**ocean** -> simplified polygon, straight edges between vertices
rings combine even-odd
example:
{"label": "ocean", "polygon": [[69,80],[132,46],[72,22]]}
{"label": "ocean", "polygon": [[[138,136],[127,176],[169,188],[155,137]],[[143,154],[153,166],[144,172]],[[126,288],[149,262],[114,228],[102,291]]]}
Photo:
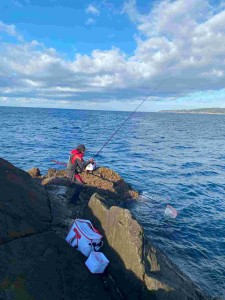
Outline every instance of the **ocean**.
{"label": "ocean", "polygon": [[[209,295],[218,296],[225,300],[225,144],[225,115],[186,114],[168,113],[152,113],[136,112],[126,123],[95,159],[98,166],[106,166],[117,172],[141,194],[140,201],[131,203],[130,209],[137,219],[143,226],[148,237],[171,258],[173,262]],[[91,158],[98,152],[107,140],[127,118],[130,112],[122,112],[27,108],[0,107],[0,156],[20,168],[27,170],[37,166],[44,175],[49,168],[64,168],[60,165],[53,164],[52,160],[67,162],[70,150],[82,143],[87,146],[86,159]],[[172,205],[179,213],[175,219],[169,218],[164,215],[167,204]]]}

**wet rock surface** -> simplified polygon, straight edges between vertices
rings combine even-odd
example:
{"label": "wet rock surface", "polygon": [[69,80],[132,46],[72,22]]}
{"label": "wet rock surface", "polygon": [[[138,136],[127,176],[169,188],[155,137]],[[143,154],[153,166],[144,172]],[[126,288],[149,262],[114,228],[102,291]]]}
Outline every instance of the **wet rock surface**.
{"label": "wet rock surface", "polygon": [[[29,174],[17,168],[5,160],[0,159],[0,265],[0,299],[69,299],[185,299],[209,299],[159,251],[144,237],[143,229],[131,215],[129,211],[118,206],[128,199],[137,199],[138,195],[118,174],[106,168],[99,168],[91,174],[85,173],[81,175],[86,183],[76,201],[71,204],[70,200],[77,186],[65,177],[65,170],[50,169],[47,174],[43,176],[35,169]],[[110,260],[110,266],[103,275],[92,275],[84,265],[86,258],[65,242],[66,235],[75,218],[89,218],[104,236],[104,244],[102,251]]]}

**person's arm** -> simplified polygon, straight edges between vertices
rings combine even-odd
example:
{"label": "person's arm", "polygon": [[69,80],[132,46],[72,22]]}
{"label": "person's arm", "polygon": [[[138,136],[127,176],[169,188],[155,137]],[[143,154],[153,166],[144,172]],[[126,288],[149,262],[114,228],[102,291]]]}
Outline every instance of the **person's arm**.
{"label": "person's arm", "polygon": [[80,160],[78,157],[75,162],[78,166],[80,168],[80,172],[81,172],[85,169],[87,165],[93,162],[93,159],[91,159],[85,162]]}
{"label": "person's arm", "polygon": [[76,158],[75,163],[78,167],[80,170],[81,173],[85,167],[84,164],[85,163],[78,158]]}
{"label": "person's arm", "polygon": [[95,162],[94,161],[93,159],[89,159],[89,160],[83,163],[84,164],[84,168],[88,167],[86,166],[89,165],[91,163]]}

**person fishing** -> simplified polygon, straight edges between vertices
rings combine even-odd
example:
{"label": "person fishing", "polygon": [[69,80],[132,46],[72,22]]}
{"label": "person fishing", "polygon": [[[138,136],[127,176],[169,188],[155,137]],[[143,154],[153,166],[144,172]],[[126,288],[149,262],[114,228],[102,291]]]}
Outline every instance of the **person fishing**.
{"label": "person fishing", "polygon": [[71,199],[71,203],[72,202],[78,198],[84,184],[84,182],[80,175],[87,165],[94,162],[93,158],[85,162],[83,158],[85,154],[86,148],[83,144],[81,144],[76,147],[76,149],[71,150],[71,154],[69,160],[67,164],[67,168],[66,172],[67,176],[72,182],[76,183],[76,190],[74,194]]}

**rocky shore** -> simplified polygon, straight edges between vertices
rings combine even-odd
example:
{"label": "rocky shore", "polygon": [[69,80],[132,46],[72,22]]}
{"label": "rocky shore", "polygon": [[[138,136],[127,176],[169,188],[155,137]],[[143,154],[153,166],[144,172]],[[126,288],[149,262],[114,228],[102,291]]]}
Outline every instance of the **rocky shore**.
{"label": "rocky shore", "polygon": [[[161,252],[145,237],[143,229],[127,209],[123,208],[125,201],[138,199],[138,193],[117,174],[112,170],[102,167],[98,168],[93,174],[82,173],[82,177],[86,183],[76,203],[71,203],[70,199],[77,187],[65,177],[65,170],[57,171],[51,168],[46,175],[42,176],[39,170],[34,168],[27,172],[17,168],[7,161],[0,158],[0,299],[62,300],[87,299],[147,299],[206,300],[211,298],[206,295]],[[86,259],[81,253],[72,248],[64,241],[69,229],[75,218],[89,219],[97,227],[104,237],[104,244],[102,251],[111,262],[103,275],[92,275],[84,264]]]}

